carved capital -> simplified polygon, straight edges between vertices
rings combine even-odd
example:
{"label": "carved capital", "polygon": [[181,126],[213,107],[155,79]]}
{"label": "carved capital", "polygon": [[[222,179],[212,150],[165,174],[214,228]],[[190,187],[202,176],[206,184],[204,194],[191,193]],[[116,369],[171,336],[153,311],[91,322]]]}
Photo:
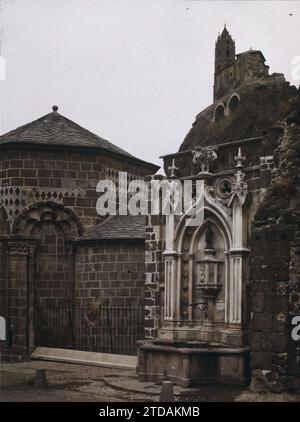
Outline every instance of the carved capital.
{"label": "carved capital", "polygon": [[31,241],[25,240],[12,240],[7,242],[7,246],[8,250],[11,255],[16,255],[29,256],[27,255],[33,256],[36,250],[37,246],[37,241],[35,240]]}

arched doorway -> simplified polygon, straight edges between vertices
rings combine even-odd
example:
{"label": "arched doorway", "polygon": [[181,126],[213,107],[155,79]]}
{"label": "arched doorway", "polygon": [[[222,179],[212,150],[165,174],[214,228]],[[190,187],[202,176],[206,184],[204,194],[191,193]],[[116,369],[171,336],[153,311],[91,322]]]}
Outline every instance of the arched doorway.
{"label": "arched doorway", "polygon": [[75,319],[73,315],[74,289],[74,251],[73,246],[74,242],[82,233],[82,228],[78,217],[66,207],[53,202],[41,202],[33,205],[19,214],[13,227],[13,235],[37,239],[38,245],[34,254],[34,261],[31,266],[32,277],[32,285],[31,292],[27,293],[32,297],[34,320],[35,345],[44,346],[71,346],[74,342],[74,329]]}

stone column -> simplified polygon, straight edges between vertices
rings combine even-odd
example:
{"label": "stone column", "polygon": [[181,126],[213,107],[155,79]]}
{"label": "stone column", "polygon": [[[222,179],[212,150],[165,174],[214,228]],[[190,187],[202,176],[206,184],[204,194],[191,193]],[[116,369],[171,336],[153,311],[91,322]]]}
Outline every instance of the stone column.
{"label": "stone column", "polygon": [[177,267],[176,262],[177,256],[176,252],[172,251],[164,251],[165,263],[165,288],[164,297],[165,301],[164,312],[164,321],[175,321],[176,314],[177,290],[176,282],[177,278],[176,267]]}
{"label": "stone column", "polygon": [[244,288],[247,278],[247,271],[249,252],[247,245],[247,210],[245,204],[247,193],[247,184],[245,181],[245,174],[241,169],[242,166],[241,161],[243,158],[240,150],[237,158],[238,164],[238,169],[235,175],[235,180],[233,184],[233,196],[230,203],[232,207],[232,213],[233,237],[232,247],[229,252],[230,262],[230,277],[229,300],[229,325],[233,332],[236,336],[232,338],[232,343],[236,342],[236,345],[243,345],[243,339],[242,335],[243,331],[243,310],[245,299]]}
{"label": "stone column", "polygon": [[28,337],[28,353],[34,352],[35,344],[34,317],[35,315],[35,283],[34,279],[35,267],[35,262],[36,242],[32,243],[28,243],[27,248],[27,263],[28,267],[27,278],[28,276],[27,283],[27,298],[28,304],[27,315]]}
{"label": "stone column", "polygon": [[192,305],[194,298],[194,255],[193,253],[189,253],[188,271],[189,273],[188,278],[189,276],[188,285],[188,304],[191,306],[188,306],[188,320],[187,322],[188,326],[193,326],[194,310]]}
{"label": "stone column", "polygon": [[37,242],[37,238],[19,237],[9,238],[6,243],[8,257],[7,278],[7,312],[9,336],[10,340],[8,345],[12,353],[19,354],[28,354],[32,352],[35,346],[34,335],[34,282],[35,260],[35,253]]}
{"label": "stone column", "polygon": [[163,254],[164,256],[165,270],[164,303],[164,316],[163,327],[167,327],[174,326],[176,321],[179,317],[180,309],[180,286],[177,284],[180,283],[180,279],[178,279],[177,270],[177,252],[174,248],[174,239],[175,219],[174,215],[166,215],[166,249]]}
{"label": "stone column", "polygon": [[230,252],[231,256],[230,258],[231,264],[231,269],[230,292],[230,307],[229,320],[230,324],[241,324],[242,322],[242,262],[242,256],[236,251]]}
{"label": "stone column", "polygon": [[181,286],[182,266],[182,253],[177,253],[176,258],[176,274],[176,291],[175,312],[175,317],[177,326],[181,326],[182,322],[181,321],[181,296],[180,294],[181,290]]}
{"label": "stone column", "polygon": [[75,244],[74,240],[70,239],[66,240],[65,241],[65,251],[68,257],[68,280],[70,296],[69,299],[71,305],[75,305],[75,276],[74,278],[75,272]]}
{"label": "stone column", "polygon": [[232,202],[233,207],[233,245],[229,252],[230,262],[230,277],[229,300],[229,324],[231,328],[241,334],[242,332],[242,312],[244,304],[243,301],[243,292],[246,276],[247,275],[246,270],[248,263],[249,250],[245,245],[247,244],[246,233],[245,229],[247,220],[246,209],[244,209],[244,201],[236,195]]}

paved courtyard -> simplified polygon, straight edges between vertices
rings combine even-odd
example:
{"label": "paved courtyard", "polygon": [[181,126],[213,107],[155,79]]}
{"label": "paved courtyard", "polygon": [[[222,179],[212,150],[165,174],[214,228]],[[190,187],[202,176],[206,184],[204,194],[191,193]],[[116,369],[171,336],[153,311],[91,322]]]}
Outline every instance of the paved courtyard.
{"label": "paved courtyard", "polygon": [[[0,397],[1,402],[28,402],[32,401],[47,402],[141,402],[153,402],[158,401],[160,386],[153,383],[140,383],[136,378],[134,371],[123,370],[92,366],[33,360],[19,363],[13,363],[1,362]],[[283,393],[279,394],[259,394],[250,392],[249,389],[210,386],[193,389],[175,388],[176,401],[192,402],[221,401],[300,401],[300,395]],[[34,387],[35,369],[46,369],[48,383],[48,387],[38,389]]]}

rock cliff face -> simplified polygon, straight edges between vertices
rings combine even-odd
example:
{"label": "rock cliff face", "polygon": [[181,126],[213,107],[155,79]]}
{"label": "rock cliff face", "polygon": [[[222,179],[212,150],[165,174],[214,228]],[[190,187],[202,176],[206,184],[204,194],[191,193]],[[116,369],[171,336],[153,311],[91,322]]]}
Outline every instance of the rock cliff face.
{"label": "rock cliff face", "polygon": [[[294,86],[290,86],[283,78],[277,78],[273,76],[244,85],[238,90],[226,95],[198,114],[194,123],[191,129],[185,138],[180,148],[180,152],[192,149],[196,146],[203,146],[219,144],[226,142],[267,135],[271,150],[275,147],[276,143],[277,135],[273,130],[278,126],[278,122],[287,116],[291,107],[291,103],[297,96],[297,90]],[[235,95],[237,100],[232,108],[232,99]]]}

